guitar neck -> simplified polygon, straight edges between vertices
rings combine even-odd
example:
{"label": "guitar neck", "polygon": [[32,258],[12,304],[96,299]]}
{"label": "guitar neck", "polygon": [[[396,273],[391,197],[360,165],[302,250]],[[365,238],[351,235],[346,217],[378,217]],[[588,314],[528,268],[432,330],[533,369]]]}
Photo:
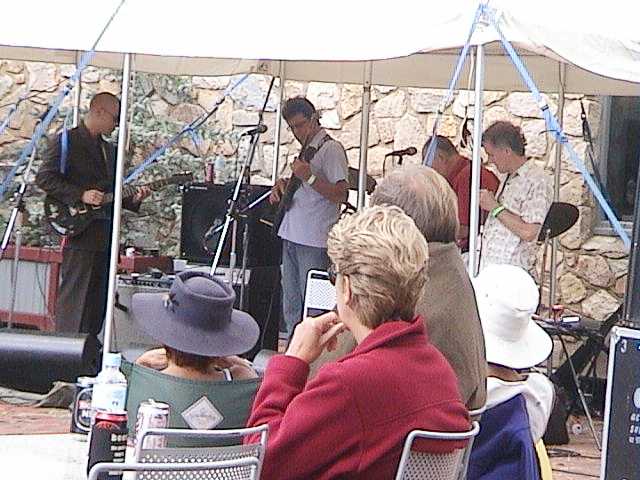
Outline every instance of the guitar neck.
{"label": "guitar neck", "polygon": [[[152,190],[156,190],[168,185],[172,183],[169,179],[160,179],[149,183],[144,185],[145,186]],[[123,199],[127,199],[134,196],[136,194],[138,186],[131,185],[123,186],[122,197]],[[103,197],[103,204],[108,204],[113,202],[114,193],[106,193]]]}

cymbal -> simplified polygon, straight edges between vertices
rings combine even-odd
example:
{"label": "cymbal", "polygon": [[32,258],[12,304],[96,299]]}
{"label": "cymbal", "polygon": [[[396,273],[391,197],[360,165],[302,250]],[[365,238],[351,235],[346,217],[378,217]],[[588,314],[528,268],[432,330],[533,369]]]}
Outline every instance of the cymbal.
{"label": "cymbal", "polygon": [[[353,167],[348,167],[348,174],[349,188],[352,190],[358,190],[358,184],[359,170]],[[377,184],[376,180],[368,174],[366,176],[366,193],[371,194],[375,188]]]}
{"label": "cymbal", "polygon": [[578,208],[571,204],[564,202],[553,202],[546,216],[538,237],[538,241],[543,241],[547,238],[551,239],[565,232],[575,224],[579,216]]}

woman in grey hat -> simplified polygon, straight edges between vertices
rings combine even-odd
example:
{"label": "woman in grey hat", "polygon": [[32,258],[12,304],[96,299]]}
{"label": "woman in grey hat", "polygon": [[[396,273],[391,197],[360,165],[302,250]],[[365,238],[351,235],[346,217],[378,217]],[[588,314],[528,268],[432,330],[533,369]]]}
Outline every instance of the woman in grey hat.
{"label": "woman in grey hat", "polygon": [[219,279],[202,272],[187,271],[177,274],[169,293],[138,293],[133,296],[132,303],[134,318],[142,329],[161,344],[163,348],[149,351],[139,358],[137,363],[150,367],[172,376],[195,380],[225,380],[255,378],[257,374],[249,362],[237,356],[253,348],[259,337],[259,326],[248,313],[233,309],[235,294],[229,286]]}
{"label": "woman in grey hat", "polygon": [[170,407],[169,424],[171,428],[192,428],[201,429],[242,427],[246,422],[251,404],[260,381],[250,363],[236,355],[249,351],[259,339],[259,327],[251,316],[233,308],[235,297],[233,290],[222,281],[202,272],[186,271],[177,275],[169,293],[141,293],[133,295],[132,306],[135,321],[163,347],[144,354],[129,371],[129,389],[127,399],[127,410],[131,413],[129,427],[134,428],[137,409],[140,403],[149,399],[168,403]]}

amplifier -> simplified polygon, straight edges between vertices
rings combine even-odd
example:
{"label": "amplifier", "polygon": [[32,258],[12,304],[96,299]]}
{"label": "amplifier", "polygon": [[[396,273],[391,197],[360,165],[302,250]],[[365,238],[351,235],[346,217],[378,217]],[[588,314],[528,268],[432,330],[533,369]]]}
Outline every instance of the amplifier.
{"label": "amplifier", "polygon": [[[228,202],[233,196],[235,182],[223,185],[193,183],[184,187],[182,199],[180,257],[196,263],[212,263],[220,234],[209,234],[215,229],[225,223]],[[237,265],[241,265],[243,252],[242,239],[245,226],[248,230],[248,250],[247,267],[279,266],[281,262],[281,246],[280,239],[272,233],[272,228],[263,220],[273,215],[273,208],[266,199],[257,204],[243,215],[239,215],[236,241]],[[250,204],[269,192],[269,187],[255,185],[243,186],[237,207],[240,212]],[[228,265],[233,228],[229,228],[221,256],[220,265]]]}

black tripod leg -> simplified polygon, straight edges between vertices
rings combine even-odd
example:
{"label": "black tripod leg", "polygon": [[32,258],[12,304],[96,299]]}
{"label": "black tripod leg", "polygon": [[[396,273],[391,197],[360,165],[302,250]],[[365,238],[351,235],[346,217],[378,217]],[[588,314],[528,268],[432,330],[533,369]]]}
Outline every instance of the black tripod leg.
{"label": "black tripod leg", "polygon": [[582,390],[579,381],[573,362],[569,353],[563,336],[561,334],[557,336],[559,338],[569,366],[574,384],[576,388],[581,404],[587,418],[589,426],[598,450],[601,450],[601,445],[587,404]]}

